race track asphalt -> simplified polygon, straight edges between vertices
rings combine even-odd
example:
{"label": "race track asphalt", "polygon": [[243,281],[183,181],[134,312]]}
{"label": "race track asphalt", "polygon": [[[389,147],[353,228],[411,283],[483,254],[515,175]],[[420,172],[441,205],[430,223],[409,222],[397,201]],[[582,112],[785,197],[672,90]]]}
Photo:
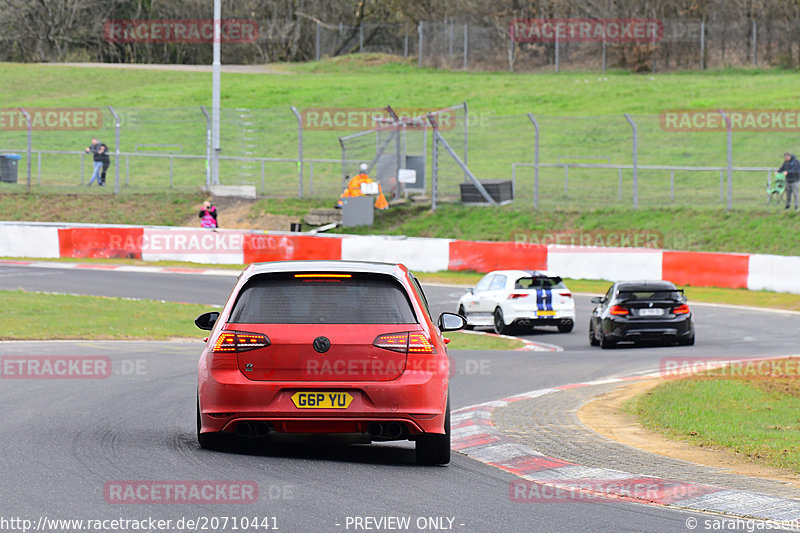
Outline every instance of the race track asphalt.
{"label": "race track asphalt", "polygon": [[[65,342],[0,342],[0,356],[108,356],[112,372],[106,379],[0,379],[0,401],[6,413],[0,421],[4,444],[0,460],[2,502],[0,506],[0,530],[3,518],[41,519],[140,519],[151,517],[173,521],[168,531],[178,531],[177,519],[228,518],[229,526],[208,531],[231,531],[230,517],[275,517],[281,531],[529,531],[689,531],[686,520],[704,524],[715,516],[618,501],[562,503],[515,503],[508,492],[515,476],[455,453],[449,467],[422,467],[415,465],[412,443],[360,445],[289,443],[261,449],[238,447],[227,453],[200,450],[195,439],[196,364],[204,335],[199,329],[197,342]],[[687,348],[627,348],[605,351],[587,345],[588,296],[577,295],[579,324],[571,334],[539,332],[526,337],[564,347],[560,352],[518,352],[464,351],[451,344],[456,370],[451,382],[452,405],[454,409],[536,389],[654,370],[662,359]],[[19,289],[223,304],[235,281],[235,276],[209,276],[30,267],[0,265],[0,289]],[[797,315],[694,304],[698,341],[689,353],[698,356],[783,355],[795,352]],[[254,482],[259,487],[256,503],[142,504],[108,503],[103,487],[124,480],[161,482],[219,480]],[[453,311],[462,289],[440,286],[425,286],[434,312]],[[409,517],[409,527],[375,528],[400,524],[386,521],[389,517]]]}

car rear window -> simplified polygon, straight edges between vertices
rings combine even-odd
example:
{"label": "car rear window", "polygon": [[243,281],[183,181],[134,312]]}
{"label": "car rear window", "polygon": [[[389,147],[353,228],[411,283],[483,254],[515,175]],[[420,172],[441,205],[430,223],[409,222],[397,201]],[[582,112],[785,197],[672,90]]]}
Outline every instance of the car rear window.
{"label": "car rear window", "polygon": [[621,300],[680,300],[681,298],[679,291],[669,290],[656,291],[648,290],[643,290],[641,291],[620,291],[618,297]]}
{"label": "car rear window", "polygon": [[390,276],[375,274],[344,274],[338,273],[326,274],[310,273],[290,274],[283,273],[258,276],[248,281],[240,292],[228,322],[237,323],[321,324],[408,324],[417,322],[412,306],[402,285]]}
{"label": "car rear window", "polygon": [[555,276],[553,277],[539,276],[537,277],[523,277],[518,279],[515,283],[515,289],[567,289],[561,277]]}

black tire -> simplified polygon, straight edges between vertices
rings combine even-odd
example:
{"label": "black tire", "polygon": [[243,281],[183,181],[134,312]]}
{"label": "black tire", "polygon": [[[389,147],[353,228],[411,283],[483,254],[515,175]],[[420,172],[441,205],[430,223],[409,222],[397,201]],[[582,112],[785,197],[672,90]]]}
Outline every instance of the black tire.
{"label": "black tire", "polygon": [[591,346],[598,346],[600,343],[596,337],[595,335],[593,322],[590,319],[589,330],[589,341]]}
{"label": "black tire", "polygon": [[448,398],[446,408],[445,421],[444,426],[445,434],[425,434],[417,437],[415,447],[416,460],[418,464],[428,466],[445,465],[450,462],[451,433],[450,424],[450,403]]}
{"label": "black tire", "polygon": [[695,337],[694,332],[690,337],[685,339],[681,339],[678,344],[682,346],[691,346],[695,344]]}
{"label": "black tire", "polygon": [[197,408],[197,439],[199,444],[202,449],[211,450],[219,450],[223,448],[225,444],[225,435],[217,432],[211,432],[201,433],[201,424],[199,404],[199,399],[198,397]]}
{"label": "black tire", "polygon": [[494,310],[494,330],[496,334],[503,335],[509,334],[511,330],[510,326],[505,325],[502,311],[499,307]]}
{"label": "black tire", "polygon": [[613,348],[616,344],[616,342],[614,341],[609,340],[602,331],[602,329],[601,329],[599,342],[601,349],[606,349]]}
{"label": "black tire", "polygon": [[[463,307],[464,306],[459,306],[458,313],[460,315],[466,318],[467,316]],[[467,323],[464,328],[466,330],[473,330],[474,326]]]}
{"label": "black tire", "polygon": [[560,323],[558,326],[558,331],[561,333],[568,333],[572,331],[574,327],[574,321],[570,321],[570,322],[566,324]]}

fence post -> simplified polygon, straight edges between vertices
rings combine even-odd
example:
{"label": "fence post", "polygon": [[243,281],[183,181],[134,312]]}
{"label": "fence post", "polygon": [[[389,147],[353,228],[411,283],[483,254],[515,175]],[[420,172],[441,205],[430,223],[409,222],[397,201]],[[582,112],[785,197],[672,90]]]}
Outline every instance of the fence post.
{"label": "fence post", "polygon": [[466,70],[468,69],[468,23],[464,23],[464,30],[463,53],[463,69]]}
{"label": "fence post", "polygon": [[211,120],[206,108],[201,105],[200,107],[205,117],[206,121],[206,189],[210,191],[211,177],[211,129]]}
{"label": "fence post", "polygon": [[320,26],[320,22],[318,21],[316,22],[315,41],[315,60],[318,61],[320,60],[320,35],[321,31]]}
{"label": "fence post", "polygon": [[605,30],[603,34],[602,51],[602,72],[606,74],[607,66],[607,44],[605,38]]}
{"label": "fence post", "polygon": [[405,30],[404,41],[404,57],[406,58],[408,57],[409,39],[408,31],[408,27],[406,26]]}
{"label": "fence post", "polygon": [[[468,107],[466,101],[463,103],[464,109],[464,154],[463,161],[466,166],[468,163]],[[464,175],[465,183],[467,179],[467,174],[465,170]]]}
{"label": "fence post", "polygon": [[733,170],[732,157],[732,123],[730,118],[721,108],[719,111],[723,118],[726,124],[727,134],[727,209],[729,212],[732,208],[732,174]]}
{"label": "fence post", "polygon": [[220,185],[219,167],[221,147],[220,140],[220,118],[221,110],[220,105],[221,63],[220,55],[221,35],[221,2],[218,0],[214,0],[214,41],[212,47],[212,138],[211,181],[212,185]]}
{"label": "fence post", "polygon": [[700,66],[701,70],[705,70],[705,21],[704,18],[701,22],[700,39]]}
{"label": "fence post", "polygon": [[23,107],[18,108],[25,118],[27,122],[27,188],[27,192],[30,192],[31,180],[31,171],[32,143],[32,124],[30,115]]}
{"label": "fence post", "polygon": [[363,37],[363,25],[359,25],[359,53],[362,53],[363,51],[364,38]]}
{"label": "fence post", "polygon": [[752,46],[751,44],[752,52],[752,65],[755,66],[757,65],[757,23],[755,19],[752,22]]}
{"label": "fence post", "polygon": [[622,169],[620,166],[618,169],[618,199],[621,203],[622,199]]}
{"label": "fence post", "polygon": [[538,122],[535,118],[532,113],[528,113],[527,116],[532,123],[535,129],[534,152],[534,208],[538,209],[539,203],[539,166],[540,144],[540,130]]}
{"label": "fence post", "polygon": [[633,208],[638,210],[638,131],[637,126],[630,114],[626,113],[624,115],[626,119],[631,126],[633,131]]}
{"label": "fence post", "polygon": [[671,202],[674,203],[674,170],[673,168],[670,172],[670,176],[671,194]]}
{"label": "fence post", "polygon": [[568,177],[569,165],[565,163],[564,166],[564,195],[568,197]]}
{"label": "fence post", "polygon": [[121,122],[118,115],[112,106],[107,106],[115,121],[115,157],[116,161],[115,168],[115,181],[114,194],[119,194],[119,186],[120,144],[120,128]]}
{"label": "fence post", "polygon": [[298,170],[298,176],[299,198],[303,198],[303,130],[302,119],[298,111],[295,106],[291,106],[291,109],[295,116],[298,122],[298,160],[297,164]]}
{"label": "fence post", "polygon": [[423,42],[424,24],[423,20],[418,23],[418,68],[422,68],[423,60]]}
{"label": "fence post", "polygon": [[558,73],[560,72],[559,55],[559,43],[558,32],[555,32],[555,72]]}
{"label": "fence post", "polygon": [[439,145],[437,126],[435,121],[430,120],[430,114],[428,118],[431,123],[433,128],[432,161],[432,192],[431,197],[432,201],[431,210],[435,211],[437,207],[438,193],[438,151]]}

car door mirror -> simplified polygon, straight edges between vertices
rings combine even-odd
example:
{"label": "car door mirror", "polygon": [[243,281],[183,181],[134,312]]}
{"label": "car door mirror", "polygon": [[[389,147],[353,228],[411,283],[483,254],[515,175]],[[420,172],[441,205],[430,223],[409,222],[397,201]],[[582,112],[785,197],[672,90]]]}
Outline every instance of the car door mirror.
{"label": "car door mirror", "polygon": [[591,299],[591,303],[596,304],[604,303],[603,302],[603,297],[594,297]]}
{"label": "car door mirror", "polygon": [[463,329],[466,325],[466,319],[460,315],[452,313],[444,312],[439,317],[437,325],[441,331],[451,331]]}
{"label": "car door mirror", "polygon": [[204,330],[212,330],[220,314],[219,312],[208,312],[199,316],[195,319],[195,323],[198,328]]}
{"label": "car door mirror", "polygon": [[473,288],[468,288],[467,290],[466,288],[466,293],[469,294],[474,294]]}

